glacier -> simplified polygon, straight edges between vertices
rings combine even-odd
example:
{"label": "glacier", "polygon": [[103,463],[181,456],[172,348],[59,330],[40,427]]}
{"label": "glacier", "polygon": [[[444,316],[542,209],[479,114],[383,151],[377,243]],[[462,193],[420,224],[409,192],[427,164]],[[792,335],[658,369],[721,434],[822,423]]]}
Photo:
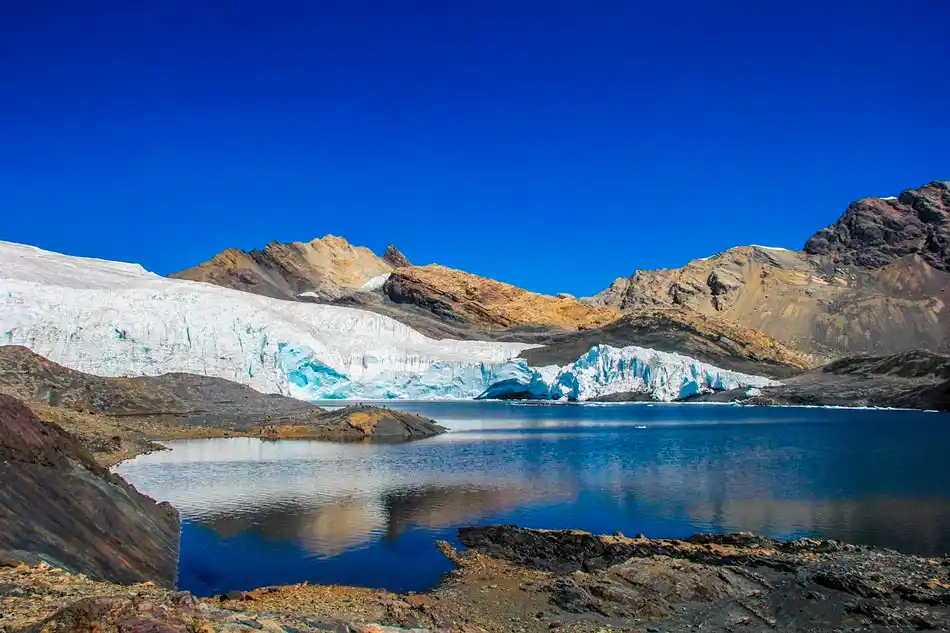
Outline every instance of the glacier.
{"label": "glacier", "polygon": [[574,362],[563,367],[551,366],[534,368],[517,359],[510,362],[481,397],[486,398],[517,398],[580,401],[591,400],[615,394],[632,393],[646,394],[659,401],[673,401],[702,393],[743,388],[752,389],[779,384],[774,380],[718,368],[683,355],[634,346],[619,348],[607,345],[596,345]]}
{"label": "glacier", "polygon": [[0,345],[22,345],[47,358],[72,369],[103,376],[156,375],[173,372],[194,373],[233,380],[261,391],[306,399],[469,399],[479,397],[586,400],[614,393],[632,391],[648,393],[658,400],[671,400],[705,390],[758,387],[773,384],[769,379],[719,369],[684,356],[636,347],[597,346],[569,366],[532,367],[516,356],[533,344],[431,339],[391,318],[360,309],[280,300],[193,281],[163,278],[135,264],[69,256],[9,242],[0,242]]}

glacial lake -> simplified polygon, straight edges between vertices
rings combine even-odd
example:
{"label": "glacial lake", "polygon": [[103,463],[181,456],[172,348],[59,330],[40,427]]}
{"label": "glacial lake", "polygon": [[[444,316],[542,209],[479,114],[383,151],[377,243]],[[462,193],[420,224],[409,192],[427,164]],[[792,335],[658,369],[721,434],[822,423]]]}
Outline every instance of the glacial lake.
{"label": "glacial lake", "polygon": [[950,415],[924,412],[691,405],[629,405],[539,406],[496,402],[398,403],[393,406],[429,415],[452,430],[443,436],[406,444],[338,444],[309,441],[266,441],[244,438],[166,442],[172,450],[139,457],[120,465],[116,470],[147,495],[175,504],[183,516],[179,587],[201,595],[303,581],[359,585],[401,591],[421,591],[435,585],[451,567],[432,543],[438,538],[456,543],[457,526],[502,523],[541,528],[577,528],[599,533],[643,533],[652,537],[682,537],[698,532],[754,531],[780,537],[817,536],[888,547],[928,556],[950,552]]}

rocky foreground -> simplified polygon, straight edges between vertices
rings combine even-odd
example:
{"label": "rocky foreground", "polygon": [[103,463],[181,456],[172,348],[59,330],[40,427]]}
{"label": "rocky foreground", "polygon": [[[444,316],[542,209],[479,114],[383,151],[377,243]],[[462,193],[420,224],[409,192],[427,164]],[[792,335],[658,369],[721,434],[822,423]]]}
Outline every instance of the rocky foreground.
{"label": "rocky foreground", "polygon": [[367,632],[412,631],[476,632],[543,631],[599,632],[774,631],[802,632],[946,630],[950,623],[950,558],[929,559],[831,541],[807,539],[784,542],[749,534],[699,535],[683,541],[596,535],[573,531],[544,531],[500,526],[459,530],[464,554],[443,542],[438,546],[457,566],[441,586],[428,593],[404,595],[359,588],[301,585],[266,588],[200,600],[186,593],[163,590],[149,584],[119,587],[44,565],[0,568],[0,630],[193,633],[266,631],[275,633],[302,631]]}
{"label": "rocky foreground", "polygon": [[[583,632],[790,631],[877,631],[940,630],[950,626],[950,558],[921,558],[892,551],[813,539],[784,542],[749,534],[699,535],[683,541],[596,535],[574,531],[542,531],[503,526],[460,529],[463,552],[444,542],[435,544],[456,567],[438,587],[427,593],[403,595],[363,588],[301,585],[263,588],[204,600],[174,589],[179,536],[176,512],[166,504],[157,504],[102,467],[76,438],[53,423],[38,419],[22,402],[0,394],[0,628],[1,632],[176,633],[248,632],[297,633],[316,631],[343,633],[562,631]],[[403,432],[409,424],[396,413],[368,407],[334,412],[361,433]]]}

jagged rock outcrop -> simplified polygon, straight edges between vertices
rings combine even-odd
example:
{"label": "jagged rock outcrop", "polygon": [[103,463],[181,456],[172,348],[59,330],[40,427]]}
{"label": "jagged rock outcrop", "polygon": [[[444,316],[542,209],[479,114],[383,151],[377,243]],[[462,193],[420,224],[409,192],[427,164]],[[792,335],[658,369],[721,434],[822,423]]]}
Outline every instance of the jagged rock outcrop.
{"label": "jagged rock outcrop", "polygon": [[206,263],[169,275],[174,278],[207,282],[226,287],[282,299],[328,301],[351,293],[373,278],[387,273],[396,268],[409,265],[408,259],[392,245],[388,247],[384,256],[380,258],[367,248],[349,244],[344,238],[329,235],[305,243],[299,242],[288,243],[272,242],[262,250],[243,251],[236,249],[227,249]]}
{"label": "jagged rock outcrop", "polygon": [[669,352],[680,353],[713,365],[734,371],[777,377],[784,377],[799,373],[810,365],[810,357],[797,352],[762,332],[744,327],[714,315],[707,315],[681,307],[649,307],[635,309],[617,320],[598,328],[537,338],[544,346],[525,350],[519,355],[534,366],[563,365],[574,361],[593,346],[606,344],[618,347],[633,345]]}
{"label": "jagged rock outcrop", "polygon": [[120,583],[151,581],[164,586],[173,586],[177,577],[179,530],[177,511],[166,503],[159,504],[139,493],[122,479],[100,466],[78,440],[54,424],[39,420],[22,401],[0,393],[0,549],[6,559],[32,561],[37,558],[94,577]]}
{"label": "jagged rock outcrop", "polygon": [[397,248],[393,244],[389,244],[386,249],[382,259],[387,263],[394,268],[408,267],[412,265],[408,258]]}
{"label": "jagged rock outcrop", "polygon": [[476,331],[487,331],[526,326],[550,327],[570,330],[596,327],[614,320],[620,315],[616,309],[608,307],[590,307],[570,298],[560,298],[531,292],[506,283],[437,265],[399,269],[393,271],[382,290],[392,302],[417,306],[447,322],[464,325]]}
{"label": "jagged rock outcrop", "polygon": [[917,255],[931,267],[944,271],[950,271],[950,182],[937,181],[915,190],[907,190],[895,198],[868,198],[852,203],[838,222],[818,232],[805,243],[804,251],[809,254],[826,256],[833,263],[875,268],[880,268],[909,255]]}
{"label": "jagged rock outcrop", "polygon": [[797,351],[813,356],[816,363],[853,354],[885,355],[918,348],[950,352],[950,317],[946,309],[946,290],[950,285],[950,245],[947,221],[948,195],[946,183],[933,183],[918,190],[908,190],[895,200],[869,198],[853,204],[839,222],[810,238],[804,252],[758,246],[742,246],[705,258],[692,261],[680,269],[640,270],[583,302],[597,306],[613,306],[625,312],[651,306],[682,306],[707,315],[716,315],[745,327],[760,330]]}

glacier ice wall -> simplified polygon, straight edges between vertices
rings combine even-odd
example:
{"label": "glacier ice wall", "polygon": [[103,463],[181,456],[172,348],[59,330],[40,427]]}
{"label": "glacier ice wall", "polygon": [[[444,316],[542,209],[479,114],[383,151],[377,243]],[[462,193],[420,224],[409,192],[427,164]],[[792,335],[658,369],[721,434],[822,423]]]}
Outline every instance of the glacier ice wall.
{"label": "glacier ice wall", "polygon": [[471,341],[433,340],[388,317],[357,309],[278,300],[197,282],[162,278],[136,265],[60,255],[29,246],[0,242],[0,344],[19,344],[67,367],[102,376],[156,375],[169,372],[188,372],[230,379],[262,391],[304,398],[474,398],[486,389],[498,367],[530,345]]}
{"label": "glacier ice wall", "polygon": [[701,393],[742,388],[755,388],[779,384],[770,379],[722,369],[683,355],[633,346],[618,348],[607,345],[599,345],[593,347],[576,361],[563,367],[532,368],[522,361],[510,361],[498,375],[500,379],[491,385],[481,397],[492,398],[524,398],[583,401],[620,393],[637,393],[646,394],[659,401],[672,401]]}
{"label": "glacier ice wall", "polygon": [[711,389],[751,388],[773,384],[767,379],[723,370],[681,355],[634,347],[597,346],[568,366],[531,367],[516,355],[532,345],[431,339],[388,317],[357,309],[279,300],[192,281],[169,279],[147,272],[138,265],[60,255],[29,246],[0,242],[0,345],[19,344],[67,367],[102,376],[156,375],[171,372],[187,372],[229,379],[263,391],[308,399],[461,398],[492,397],[585,400],[620,392],[648,393],[658,400],[671,400]]}

